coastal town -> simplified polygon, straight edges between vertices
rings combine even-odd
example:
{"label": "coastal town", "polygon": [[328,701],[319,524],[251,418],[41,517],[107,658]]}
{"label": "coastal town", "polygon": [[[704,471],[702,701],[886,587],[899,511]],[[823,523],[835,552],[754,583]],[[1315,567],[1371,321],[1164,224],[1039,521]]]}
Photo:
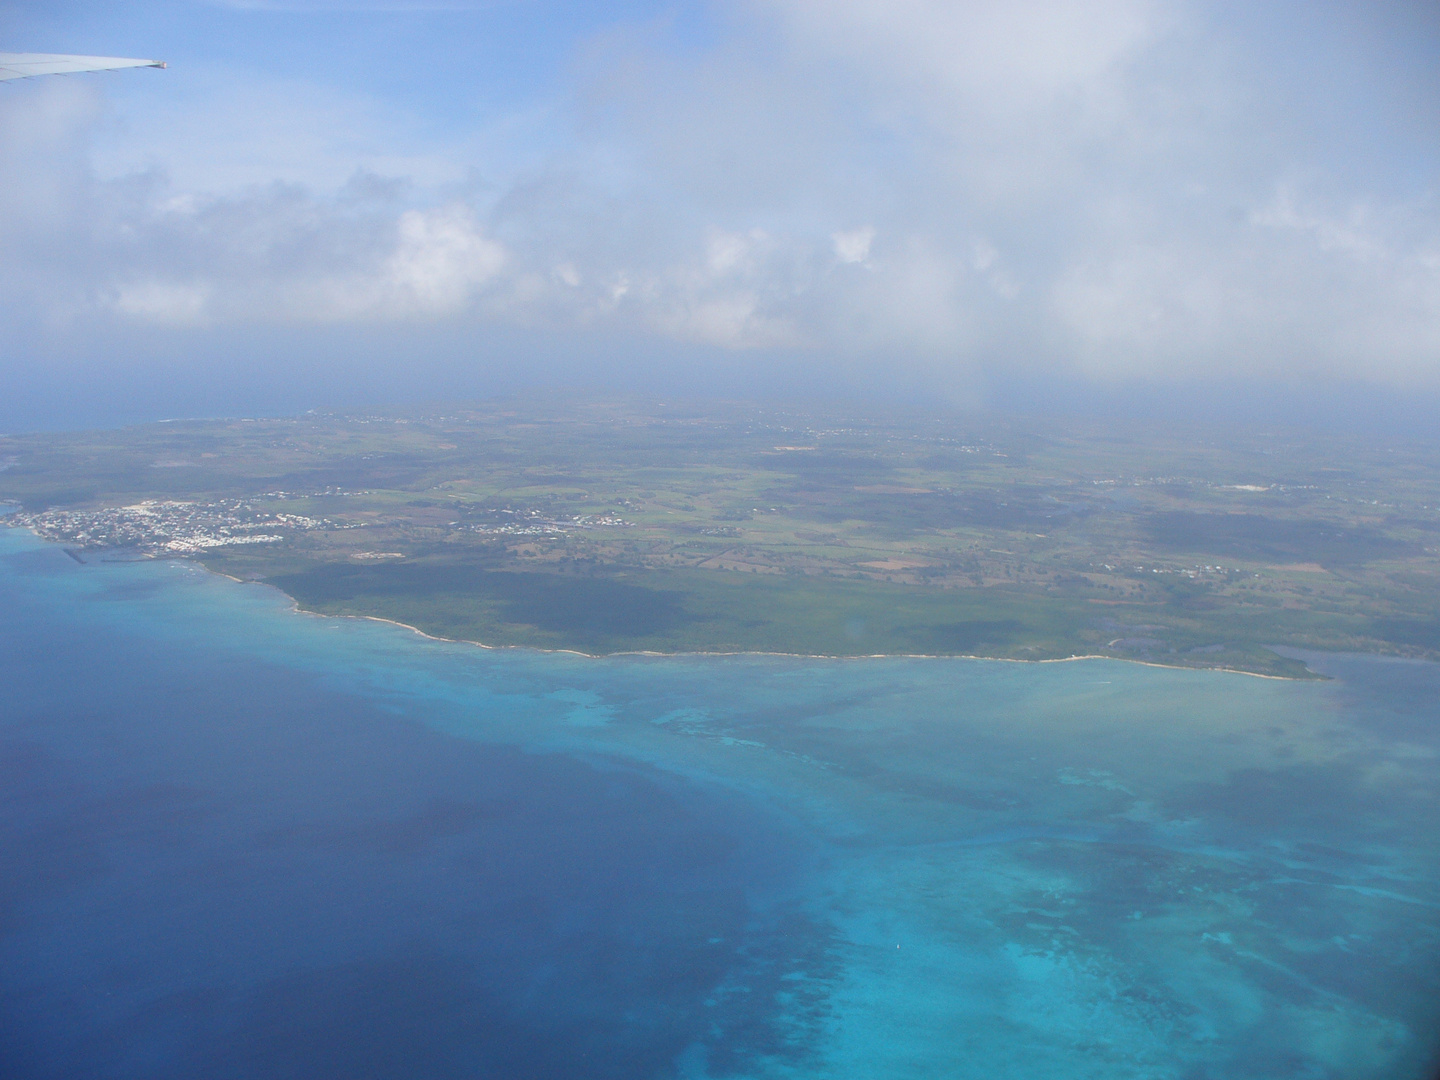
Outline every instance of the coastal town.
{"label": "coastal town", "polygon": [[81,510],[50,509],[36,513],[19,513],[11,516],[12,523],[30,528],[45,539],[85,549],[101,548],[126,550],[139,555],[185,555],[230,546],[280,543],[295,532],[357,528],[357,524],[269,510],[250,501],[230,499],[210,503],[147,500],[130,505]]}
{"label": "coastal town", "polygon": [[[375,521],[345,520],[276,510],[260,504],[260,500],[332,498],[349,493],[330,491],[303,495],[287,492],[269,492],[255,499],[227,499],[210,502],[174,500],[146,500],[128,505],[82,509],[54,509],[10,514],[8,523],[29,528],[44,539],[81,549],[119,549],[136,556],[191,555],[219,548],[280,543],[303,533],[375,528]],[[634,527],[632,523],[612,513],[559,515],[534,508],[503,507],[483,512],[481,521],[448,521],[445,527],[488,537],[561,537],[568,533]],[[354,557],[374,557],[374,553],[360,551]]]}

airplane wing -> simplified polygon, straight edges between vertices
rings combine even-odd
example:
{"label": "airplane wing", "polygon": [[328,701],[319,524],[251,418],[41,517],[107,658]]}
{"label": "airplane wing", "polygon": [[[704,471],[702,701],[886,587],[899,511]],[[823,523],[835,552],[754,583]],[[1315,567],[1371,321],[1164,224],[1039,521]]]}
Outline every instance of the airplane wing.
{"label": "airplane wing", "polygon": [[52,74],[65,74],[139,67],[166,68],[166,63],[145,59],[30,53],[0,53],[0,81]]}

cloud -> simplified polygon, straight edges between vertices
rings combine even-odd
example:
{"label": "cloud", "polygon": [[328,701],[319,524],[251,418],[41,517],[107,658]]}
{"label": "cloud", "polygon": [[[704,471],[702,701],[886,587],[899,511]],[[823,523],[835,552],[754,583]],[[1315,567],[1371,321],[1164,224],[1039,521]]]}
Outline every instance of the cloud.
{"label": "cloud", "polygon": [[1165,8],[1152,0],[1038,0],[1014,4],[995,4],[966,0],[788,0],[777,5],[802,52],[817,53],[824,62],[840,61],[873,82],[872,90],[894,97],[881,106],[903,108],[943,127],[980,121],[998,125],[1017,120],[1032,125],[1039,116],[1058,114],[1075,135],[1112,125],[1128,111],[1122,81],[1125,68],[1160,34],[1169,20]]}
{"label": "cloud", "polygon": [[1295,192],[1283,188],[1243,216],[1236,215],[1201,230],[1196,223],[1171,223],[1162,231],[1143,219],[1127,228],[1123,212],[1112,215],[1108,244],[1098,237],[1057,279],[1050,293],[1054,312],[1080,358],[1081,371],[1100,376],[1145,376],[1162,357],[1172,375],[1329,378],[1362,376],[1388,383],[1435,383],[1440,359],[1440,246],[1433,216],[1424,208],[1391,206],[1381,215],[1362,204],[1335,207],[1313,198],[1299,204]]}
{"label": "cloud", "polygon": [[[15,319],[233,331],[248,327],[544,328],[662,347],[765,354],[843,374],[881,366],[938,385],[968,385],[981,373],[1053,374],[1089,380],[1362,379],[1397,386],[1440,386],[1440,216],[1433,184],[1440,153],[1434,137],[1370,122],[1392,105],[1384,80],[1333,23],[1317,37],[1275,37],[1260,17],[1180,0],[1041,0],[1013,5],[950,0],[777,0],[734,7],[703,43],[682,48],[652,25],[614,30],[577,59],[562,107],[535,115],[491,116],[467,130],[427,126],[423,107],[314,84],[271,83],[238,69],[218,73],[119,140],[96,89],[51,86],[0,102],[0,243],[6,244],[0,302]],[[1341,73],[1324,93],[1352,102],[1354,118],[1321,108],[1288,72],[1320,66]]]}
{"label": "cloud", "polygon": [[459,309],[487,282],[498,274],[506,260],[504,247],[483,235],[469,210],[463,207],[450,207],[436,213],[408,210],[400,216],[398,246],[387,262],[385,285],[408,298],[415,310],[443,313]]}
{"label": "cloud", "polygon": [[186,284],[147,280],[115,285],[109,301],[116,311],[139,320],[166,326],[192,326],[204,323],[213,293],[207,284]]}
{"label": "cloud", "polygon": [[843,264],[865,264],[869,257],[871,245],[877,233],[873,227],[867,226],[855,230],[835,232],[831,236],[836,256]]}
{"label": "cloud", "polygon": [[[282,190],[198,206],[183,204],[158,212],[132,261],[136,271],[99,285],[100,302],[126,318],[163,325],[242,325],[257,321],[288,324],[364,323],[435,318],[465,313],[501,274],[508,260],[504,246],[485,234],[469,206],[453,204],[427,210],[407,209],[392,220],[388,207],[374,207],[345,219],[337,206]],[[198,274],[194,253],[205,252]],[[163,256],[167,249],[178,253],[173,260]]]}

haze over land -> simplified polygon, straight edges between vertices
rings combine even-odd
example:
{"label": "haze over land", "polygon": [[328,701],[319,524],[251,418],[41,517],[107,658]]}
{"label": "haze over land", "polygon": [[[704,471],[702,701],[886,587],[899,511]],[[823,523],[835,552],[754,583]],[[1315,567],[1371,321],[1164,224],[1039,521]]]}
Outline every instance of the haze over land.
{"label": "haze over land", "polygon": [[312,406],[463,397],[555,384],[692,394],[882,396],[1012,408],[1426,426],[1440,387],[1440,127],[1435,6],[1105,0],[1083,3],[674,3],[165,2],[112,6],[85,1],[0,10],[7,48],[158,56],[171,69],[8,85],[0,99],[0,317],[5,328],[0,429],[84,426],[167,416],[296,412]]}
{"label": "haze over land", "polygon": [[24,508],[11,519],[69,546],[75,560],[189,556],[234,577],[271,581],[312,611],[391,618],[443,637],[604,653],[620,651],[982,655],[1031,660],[1096,655],[1304,677],[1305,665],[1276,645],[1440,657],[1440,464],[1434,444],[1388,439],[1010,420],[901,412],[884,415],[728,403],[562,400],[544,399],[260,420],[175,422],[97,433],[0,437],[0,497]]}

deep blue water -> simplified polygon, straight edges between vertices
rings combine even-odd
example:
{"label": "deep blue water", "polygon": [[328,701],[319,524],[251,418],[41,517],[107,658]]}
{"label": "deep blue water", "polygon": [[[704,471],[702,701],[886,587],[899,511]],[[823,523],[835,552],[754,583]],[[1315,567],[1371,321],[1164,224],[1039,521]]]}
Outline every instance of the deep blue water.
{"label": "deep blue water", "polygon": [[[763,988],[770,969],[824,946],[815,928],[796,915],[769,917],[747,902],[746,889],[774,887],[794,871],[794,842],[738,801],[631,762],[532,752],[453,737],[324,684],[322,676],[243,654],[217,624],[214,637],[157,643],[6,589],[0,577],[0,685],[5,686],[0,748],[0,932],[0,1059],[5,1077],[649,1076],[660,1072],[718,1024],[736,1053],[769,1046],[764,1009],[704,1007],[721,980],[739,975]],[[143,574],[127,574],[104,602],[122,604],[145,585]],[[19,561],[55,564],[49,550]]]}
{"label": "deep blue water", "polygon": [[1305,684],[1105,662],[1035,665],[966,661],[818,661],[773,657],[584,658],[431,642],[394,626],[296,615],[274,590],[228,582],[179,563],[79,564],[15,529],[0,537],[0,1075],[16,1078],[781,1077],[1426,1077],[1440,1045],[1440,671],[1434,665],[1344,657],[1315,658],[1337,681]]}

